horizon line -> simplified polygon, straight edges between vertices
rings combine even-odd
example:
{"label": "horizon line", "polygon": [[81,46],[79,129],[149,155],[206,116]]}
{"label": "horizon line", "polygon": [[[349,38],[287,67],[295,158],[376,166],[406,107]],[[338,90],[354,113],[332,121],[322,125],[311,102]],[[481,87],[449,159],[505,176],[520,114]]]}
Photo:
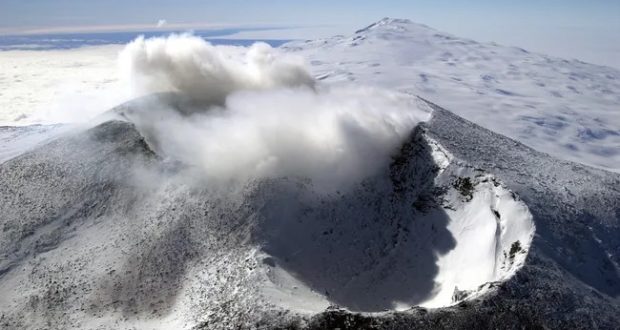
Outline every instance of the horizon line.
{"label": "horizon line", "polygon": [[188,32],[197,31],[238,30],[235,32],[252,31],[258,31],[281,30],[307,28],[324,26],[326,25],[298,25],[286,24],[246,23],[242,24],[222,23],[192,22],[188,23],[167,23],[163,25],[153,24],[130,24],[96,25],[66,26],[52,27],[33,27],[11,28],[0,28],[0,36],[4,37],[11,36],[28,36],[58,34],[75,34],[129,32],[165,32],[180,31],[184,30]]}

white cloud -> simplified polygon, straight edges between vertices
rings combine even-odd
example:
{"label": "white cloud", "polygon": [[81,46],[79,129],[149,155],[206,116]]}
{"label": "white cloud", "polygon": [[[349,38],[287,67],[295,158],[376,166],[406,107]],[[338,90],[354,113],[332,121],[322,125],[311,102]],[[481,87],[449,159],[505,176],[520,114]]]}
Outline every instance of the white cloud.
{"label": "white cloud", "polygon": [[167,21],[164,19],[159,19],[157,23],[157,28],[161,28],[167,25]]}
{"label": "white cloud", "polygon": [[266,89],[279,87],[314,86],[314,80],[305,68],[302,57],[286,56],[264,43],[256,43],[248,49],[240,47],[215,47],[201,38],[187,34],[173,35],[166,38],[145,39],[141,37],[127,45],[120,55],[120,64],[124,76],[133,88],[137,96],[162,91],[173,91],[183,93],[195,100],[205,103],[223,103],[227,95],[237,90]]}

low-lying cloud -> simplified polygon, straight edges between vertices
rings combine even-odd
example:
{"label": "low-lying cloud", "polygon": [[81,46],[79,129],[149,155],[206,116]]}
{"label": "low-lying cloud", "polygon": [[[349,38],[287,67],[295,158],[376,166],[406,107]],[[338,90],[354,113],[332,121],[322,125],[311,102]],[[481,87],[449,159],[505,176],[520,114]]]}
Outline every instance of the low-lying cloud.
{"label": "low-lying cloud", "polygon": [[164,155],[194,166],[210,182],[241,182],[254,178],[292,176],[312,179],[316,186],[325,189],[339,189],[370,175],[390,162],[390,157],[400,146],[418,122],[427,118],[428,113],[418,109],[416,100],[406,95],[367,87],[351,86],[330,87],[317,85],[300,58],[291,57],[261,42],[248,48],[214,46],[199,38],[189,35],[173,35],[166,38],[138,39],[127,46],[120,56],[121,66],[125,76],[138,95],[160,92],[173,92],[192,102],[194,109],[187,111],[163,101],[136,111],[130,117],[157,150]]}

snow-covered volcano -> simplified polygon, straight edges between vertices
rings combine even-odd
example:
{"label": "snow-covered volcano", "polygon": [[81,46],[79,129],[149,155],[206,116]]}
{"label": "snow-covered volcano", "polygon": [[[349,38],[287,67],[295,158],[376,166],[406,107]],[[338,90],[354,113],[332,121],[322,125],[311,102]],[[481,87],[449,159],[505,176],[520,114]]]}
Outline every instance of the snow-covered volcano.
{"label": "snow-covered volcano", "polygon": [[[188,322],[210,322],[251,308],[256,318],[272,309],[309,316],[337,306],[353,311],[373,312],[404,311],[415,306],[444,307],[482,296],[499,283],[509,279],[524,264],[535,229],[529,208],[493,175],[458,160],[419,126],[380,171],[349,188],[334,192],[317,191],[312,180],[294,177],[250,180],[239,188],[221,189],[188,182],[193,179],[191,166],[179,165],[152,145],[158,145],[155,135],[145,140],[140,131],[144,126],[121,121],[109,121],[82,133],[68,135],[1,164],[2,196],[5,205],[2,226],[2,307],[7,325],[24,324],[31,326],[50,324],[57,327],[108,326],[112,320],[123,326],[147,327],[159,321],[164,329]],[[115,111],[122,118],[134,119],[152,112],[136,109],[148,101],[127,104]],[[228,319],[218,326],[234,325],[235,319]],[[431,107],[421,99],[418,107]]]}
{"label": "snow-covered volcano", "polygon": [[[310,181],[295,177],[250,181],[239,190],[214,190],[191,181],[191,169],[154,152],[134,124],[115,119],[83,132],[66,135],[0,165],[1,194],[3,205],[1,242],[3,254],[0,277],[2,325],[9,328],[51,327],[56,328],[240,328],[297,326],[311,328],[434,327],[439,322],[453,328],[467,324],[493,324],[607,327],[617,321],[619,283],[617,269],[619,175],[556,160],[461,119],[432,104],[433,112],[429,123],[419,125],[385,168],[346,192],[318,193]],[[428,311],[417,306],[444,307]],[[350,311],[376,312],[361,315]]]}
{"label": "snow-covered volcano", "polygon": [[[336,191],[323,189],[320,177],[288,176],[291,180],[256,180],[258,192],[244,192],[251,195],[250,201],[259,212],[252,234],[257,240],[257,247],[269,266],[262,290],[269,300],[287,309],[319,312],[333,304],[357,311],[371,312],[406,309],[417,305],[439,307],[452,305],[466,298],[486,292],[489,283],[506,280],[523,264],[534,230],[530,212],[521,201],[490,174],[457,161],[447,150],[424,134],[422,127],[410,130],[403,146],[398,147],[378,169],[369,176],[359,178],[353,187],[341,184]],[[173,159],[176,152],[162,146],[162,131],[173,130],[177,125],[155,128],[151,118],[157,108],[166,102],[176,109],[183,108],[183,101],[169,93],[145,98],[117,107],[113,113],[132,122],[160,156]],[[407,111],[424,113],[432,112],[431,105],[418,98]],[[288,156],[279,154],[281,162]]]}
{"label": "snow-covered volcano", "polygon": [[[258,46],[241,71],[200,40],[190,40],[199,52],[176,52],[179,39],[135,42],[127,54],[131,66],[177,93],[160,93],[122,105],[99,118],[90,128],[0,128],[0,138],[16,147],[3,148],[0,163],[0,325],[5,328],[158,329],[303,328],[313,329],[512,328],[614,328],[620,315],[619,226],[620,175],[554,158],[468,121],[437,105],[444,100],[459,112],[459,94],[437,88],[428,100],[389,91],[342,86],[351,81],[380,84],[413,94],[407,79],[425,79],[411,73],[422,68],[403,54],[408,52],[432,66],[439,48],[479,47],[404,20],[384,20],[358,32],[354,37],[287,45],[287,51],[311,57],[323,83],[316,83],[294,62],[278,63],[264,46]],[[225,93],[192,98],[214,80]],[[599,69],[585,64],[569,63],[595,76]],[[373,62],[337,60],[372,55]],[[512,102],[535,99],[499,93]],[[440,62],[434,69],[468,67]],[[480,102],[497,99],[482,92]],[[316,58],[331,55],[336,62]]]}

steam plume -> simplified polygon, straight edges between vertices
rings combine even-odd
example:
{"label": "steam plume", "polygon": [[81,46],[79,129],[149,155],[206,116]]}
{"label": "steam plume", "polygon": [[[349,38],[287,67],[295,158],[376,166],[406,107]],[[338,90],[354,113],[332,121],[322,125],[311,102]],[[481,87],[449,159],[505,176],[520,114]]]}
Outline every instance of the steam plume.
{"label": "steam plume", "polygon": [[163,154],[197,167],[205,178],[212,182],[242,181],[253,178],[267,177],[298,176],[312,179],[317,186],[327,189],[337,189],[362,179],[388,163],[391,155],[400,145],[419,121],[426,119],[429,113],[419,109],[414,99],[401,94],[372,88],[349,86],[333,87],[317,86],[301,60],[281,53],[264,43],[258,43],[248,48],[236,47],[216,47],[192,35],[175,35],[165,38],[146,39],[139,38],[127,46],[120,57],[125,76],[137,92],[146,93],[173,91],[199,103],[200,110],[187,113],[164,103],[149,107],[132,118]]}

